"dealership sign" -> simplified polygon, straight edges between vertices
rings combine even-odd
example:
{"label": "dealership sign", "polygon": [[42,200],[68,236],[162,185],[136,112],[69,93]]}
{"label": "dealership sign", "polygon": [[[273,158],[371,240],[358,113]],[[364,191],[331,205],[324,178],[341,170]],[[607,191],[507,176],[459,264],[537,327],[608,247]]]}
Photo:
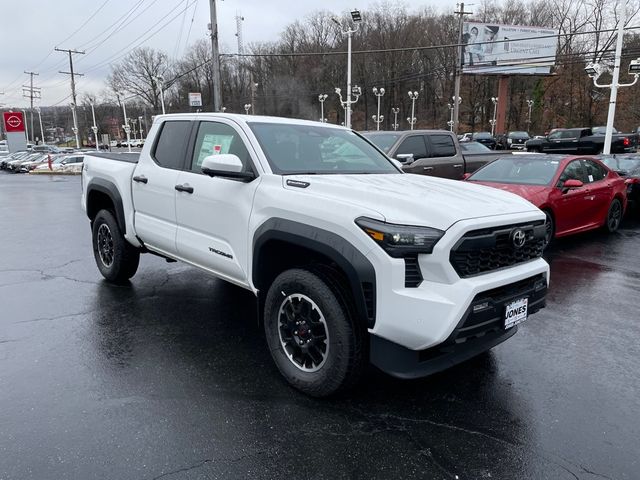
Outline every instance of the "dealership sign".
{"label": "dealership sign", "polygon": [[192,92],[188,94],[189,100],[189,105],[193,107],[201,107],[202,105],[202,98],[201,93],[197,92]]}
{"label": "dealership sign", "polygon": [[545,28],[468,22],[463,24],[463,73],[476,74],[521,75],[546,75],[550,73],[551,66],[555,65],[558,30]]}
{"label": "dealership sign", "polygon": [[3,115],[5,130],[7,133],[16,132],[25,132],[25,127],[24,120],[22,112],[4,112]]}

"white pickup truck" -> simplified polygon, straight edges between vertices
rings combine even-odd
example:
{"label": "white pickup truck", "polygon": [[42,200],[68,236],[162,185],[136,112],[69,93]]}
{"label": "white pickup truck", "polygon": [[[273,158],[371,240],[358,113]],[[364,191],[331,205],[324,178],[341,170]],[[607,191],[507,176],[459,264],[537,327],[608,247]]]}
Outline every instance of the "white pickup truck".
{"label": "white pickup truck", "polygon": [[408,174],[361,135],[345,128],[308,121],[242,115],[203,113],[157,116],[141,154],[87,154],[84,161],[82,203],[90,221],[95,261],[104,278],[112,282],[125,282],[134,275],[142,252],[188,263],[255,293],[270,352],[282,375],[295,387],[313,396],[326,396],[354,384],[369,361],[387,373],[402,378],[415,378],[437,372],[494,347],[515,333],[519,323],[544,306],[550,268],[542,257],[545,214],[518,196],[469,183]]}

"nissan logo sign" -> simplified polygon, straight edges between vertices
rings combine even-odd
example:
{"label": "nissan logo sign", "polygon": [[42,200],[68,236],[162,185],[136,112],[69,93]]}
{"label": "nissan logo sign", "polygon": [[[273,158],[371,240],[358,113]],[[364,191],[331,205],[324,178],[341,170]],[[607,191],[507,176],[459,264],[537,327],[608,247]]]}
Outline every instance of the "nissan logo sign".
{"label": "nissan logo sign", "polygon": [[518,249],[522,248],[525,244],[526,240],[526,236],[525,232],[521,229],[514,229],[511,234],[511,238],[512,244],[514,248]]}

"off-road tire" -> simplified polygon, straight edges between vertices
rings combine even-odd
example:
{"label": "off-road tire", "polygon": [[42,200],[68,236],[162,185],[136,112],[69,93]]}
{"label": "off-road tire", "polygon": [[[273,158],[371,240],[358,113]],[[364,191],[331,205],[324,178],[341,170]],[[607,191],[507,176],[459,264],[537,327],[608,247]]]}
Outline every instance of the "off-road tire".
{"label": "off-road tire", "polygon": [[[343,391],[356,384],[360,378],[367,364],[366,347],[366,328],[358,322],[350,304],[350,294],[330,275],[320,270],[291,269],[282,273],[273,281],[266,296],[264,314],[264,329],[270,352],[280,372],[293,387],[311,396],[324,397]],[[290,298],[296,295],[303,296],[314,302],[325,322],[328,338],[328,347],[322,363],[309,368],[319,368],[313,372],[303,371],[285,351],[283,333],[286,329],[280,322],[287,317],[282,312]]]}
{"label": "off-road tire", "polygon": [[124,283],[136,273],[139,264],[140,252],[125,239],[112,212],[104,209],[99,211],[93,221],[92,228],[92,244],[95,260],[99,270],[107,281],[118,284]]}

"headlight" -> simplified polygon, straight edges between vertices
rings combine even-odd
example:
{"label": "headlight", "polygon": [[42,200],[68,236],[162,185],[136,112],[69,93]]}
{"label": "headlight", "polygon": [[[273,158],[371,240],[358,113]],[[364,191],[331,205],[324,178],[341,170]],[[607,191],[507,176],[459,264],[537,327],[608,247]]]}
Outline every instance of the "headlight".
{"label": "headlight", "polygon": [[382,248],[392,257],[399,258],[412,254],[427,253],[432,253],[434,247],[445,232],[434,228],[417,226],[399,225],[384,222],[364,217],[356,218],[356,224]]}
{"label": "headlight", "polygon": [[514,141],[510,138],[508,138],[507,141],[508,144],[510,144]]}

